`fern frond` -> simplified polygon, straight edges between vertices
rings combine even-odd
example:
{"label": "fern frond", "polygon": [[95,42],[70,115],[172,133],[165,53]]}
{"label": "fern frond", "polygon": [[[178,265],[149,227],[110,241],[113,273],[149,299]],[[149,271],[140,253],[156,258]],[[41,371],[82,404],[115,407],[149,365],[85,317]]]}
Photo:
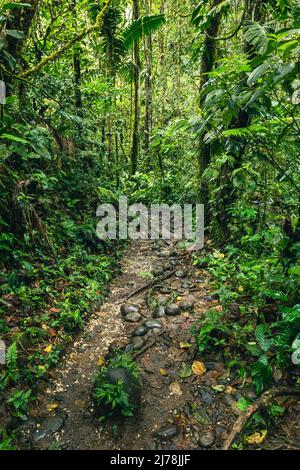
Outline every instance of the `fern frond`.
{"label": "fern frond", "polygon": [[127,50],[131,48],[135,42],[139,41],[143,36],[148,36],[154,33],[160,29],[164,25],[166,21],[165,19],[165,15],[161,14],[157,15],[153,15],[145,16],[133,21],[125,30],[123,33],[123,38],[124,48]]}

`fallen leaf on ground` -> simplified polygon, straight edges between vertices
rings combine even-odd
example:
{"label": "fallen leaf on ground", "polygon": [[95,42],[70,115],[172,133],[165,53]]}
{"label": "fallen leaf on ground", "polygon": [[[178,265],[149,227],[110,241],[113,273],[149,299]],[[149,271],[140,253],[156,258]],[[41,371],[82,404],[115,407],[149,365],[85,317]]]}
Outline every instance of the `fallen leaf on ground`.
{"label": "fallen leaf on ground", "polygon": [[49,310],[53,313],[59,313],[60,311],[60,309],[56,308],[52,308]]}
{"label": "fallen leaf on ground", "polygon": [[206,368],[203,362],[197,361],[195,361],[192,366],[192,370],[195,375],[201,376],[205,374],[206,372]]}
{"label": "fallen leaf on ground", "polygon": [[180,342],[180,348],[182,349],[186,349],[191,347],[193,346],[189,343],[184,342]]}
{"label": "fallen leaf on ground", "polygon": [[179,372],[179,377],[183,379],[186,378],[190,377],[192,374],[192,367],[190,365],[184,364],[183,363],[181,370]]}
{"label": "fallen leaf on ground", "polygon": [[163,368],[162,367],[159,371],[161,375],[166,376],[168,375],[168,373],[166,369]]}
{"label": "fallen leaf on ground", "polygon": [[170,384],[169,389],[171,394],[176,396],[180,396],[182,395],[182,391],[179,383],[177,382],[175,382]]}
{"label": "fallen leaf on ground", "polygon": [[51,344],[47,346],[44,350],[44,352],[49,353],[51,353],[53,348],[53,347]]}
{"label": "fallen leaf on ground", "polygon": [[101,356],[99,356],[97,363],[97,364],[100,368],[104,363],[105,362],[103,357]]}
{"label": "fallen leaf on ground", "polygon": [[48,404],[47,409],[49,413],[54,411],[55,410],[59,407],[59,405],[55,403],[49,405]]}
{"label": "fallen leaf on ground", "polygon": [[253,433],[253,434],[247,436],[246,438],[246,442],[251,445],[255,445],[260,444],[265,440],[267,434],[267,430],[261,430],[263,431]]}

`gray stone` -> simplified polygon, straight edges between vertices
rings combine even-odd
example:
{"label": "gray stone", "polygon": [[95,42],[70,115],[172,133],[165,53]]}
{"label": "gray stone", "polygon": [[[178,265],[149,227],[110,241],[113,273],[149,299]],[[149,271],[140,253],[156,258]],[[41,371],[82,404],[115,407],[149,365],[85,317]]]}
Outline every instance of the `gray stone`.
{"label": "gray stone", "polygon": [[141,326],[137,326],[134,330],[132,334],[132,336],[143,336],[148,332],[148,328],[144,325],[139,325]]}
{"label": "gray stone", "polygon": [[133,351],[139,350],[144,346],[145,342],[143,338],[139,336],[137,336],[132,339],[131,343],[133,347]]}
{"label": "gray stone", "polygon": [[50,432],[55,433],[59,431],[63,428],[65,421],[65,417],[66,419],[65,413],[61,412],[58,412],[57,414],[46,419],[44,425],[46,432]]}
{"label": "gray stone", "polygon": [[187,275],[186,274],[183,270],[179,270],[175,272],[175,276],[179,278],[183,278]]}
{"label": "gray stone", "polygon": [[167,304],[165,311],[166,315],[170,316],[174,316],[180,314],[181,310],[179,306],[180,305],[174,304],[169,304],[168,306]]}
{"label": "gray stone", "polygon": [[177,426],[175,425],[167,425],[169,426],[165,426],[158,431],[154,433],[154,436],[162,440],[167,440],[177,436],[178,432],[179,431]]}
{"label": "gray stone", "polygon": [[125,320],[132,323],[138,322],[141,318],[141,314],[137,312],[132,312],[125,316]]}
{"label": "gray stone", "polygon": [[209,448],[214,444],[215,440],[215,435],[213,431],[206,431],[202,433],[199,438],[199,442],[200,446],[205,448]]}
{"label": "gray stone", "polygon": [[156,320],[150,320],[152,319],[145,321],[144,325],[149,328],[151,329],[158,328],[162,328],[162,324]]}
{"label": "gray stone", "polygon": [[195,302],[186,300],[187,301],[184,301],[180,302],[179,307],[180,305],[181,310],[186,311],[192,310],[194,308],[195,304]]}
{"label": "gray stone", "polygon": [[153,318],[158,319],[156,318],[161,318],[165,316],[165,307],[161,306],[163,305],[158,305],[160,306],[156,307],[153,313]]}
{"label": "gray stone", "polygon": [[127,316],[128,314],[135,313],[139,313],[139,308],[137,306],[133,305],[127,305],[123,304],[121,307],[121,313],[123,316]]}

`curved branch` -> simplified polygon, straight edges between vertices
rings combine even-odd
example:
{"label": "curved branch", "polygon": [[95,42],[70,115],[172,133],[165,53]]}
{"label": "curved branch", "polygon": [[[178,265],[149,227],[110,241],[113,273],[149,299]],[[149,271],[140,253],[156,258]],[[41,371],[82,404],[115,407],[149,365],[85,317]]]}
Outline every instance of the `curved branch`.
{"label": "curved branch", "polygon": [[106,12],[112,0],[107,0],[104,6],[97,16],[96,22],[81,33],[74,36],[74,38],[69,41],[59,49],[48,56],[44,58],[35,66],[29,69],[22,72],[18,75],[18,78],[25,78],[31,75],[36,73],[49,63],[56,61],[59,58],[69,49],[75,44],[91,33],[100,30],[103,24],[103,19]]}
{"label": "curved branch", "polygon": [[247,11],[247,5],[245,2],[245,6],[241,20],[237,28],[229,35],[225,37],[214,37],[209,35],[206,31],[204,32],[206,36],[207,36],[211,39],[215,40],[216,41],[223,41],[228,40],[234,37],[239,31],[242,27],[244,22]]}

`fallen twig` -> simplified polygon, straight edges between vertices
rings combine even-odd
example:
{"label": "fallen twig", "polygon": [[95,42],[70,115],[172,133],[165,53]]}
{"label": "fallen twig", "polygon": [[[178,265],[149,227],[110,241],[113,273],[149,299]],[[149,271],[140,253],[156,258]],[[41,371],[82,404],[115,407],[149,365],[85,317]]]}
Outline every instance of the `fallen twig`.
{"label": "fallen twig", "polygon": [[172,271],[161,278],[160,278],[156,280],[152,280],[136,289],[132,292],[121,299],[119,300],[117,304],[119,304],[127,300],[128,300],[138,294],[139,294],[148,288],[152,287],[157,283],[155,282],[160,282],[165,280],[171,277],[175,274],[176,270],[174,270]]}

